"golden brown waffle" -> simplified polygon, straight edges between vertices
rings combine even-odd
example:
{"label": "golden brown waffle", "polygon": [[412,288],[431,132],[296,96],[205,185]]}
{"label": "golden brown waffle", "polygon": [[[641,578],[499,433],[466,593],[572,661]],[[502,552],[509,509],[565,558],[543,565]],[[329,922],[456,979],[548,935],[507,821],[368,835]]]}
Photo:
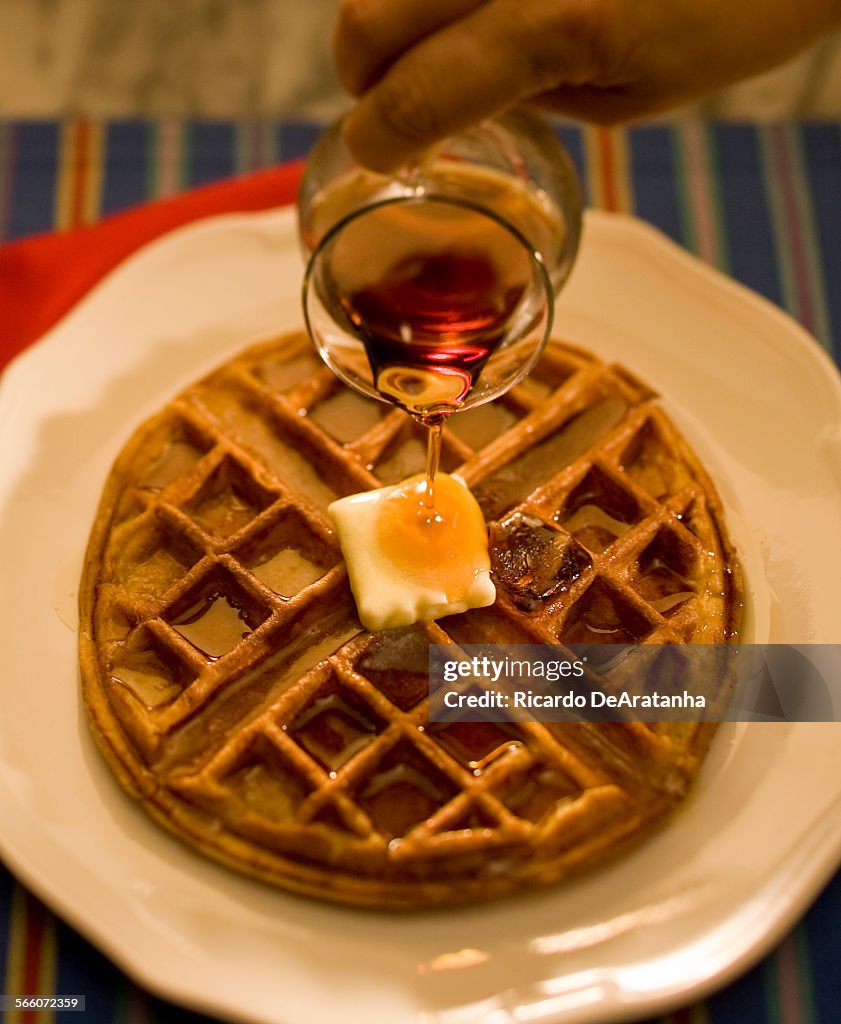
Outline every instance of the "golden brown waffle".
{"label": "golden brown waffle", "polygon": [[90,540],[81,594],[81,662],[84,698],[96,740],[124,786],[158,819],[191,844],[239,869],[294,890],[356,904],[411,907],[487,898],[524,885],[549,882],[609,856],[661,818],[683,797],[710,741],[711,725],[428,723],[428,643],[666,641],[724,642],[734,637],[740,610],[738,571],[711,482],[643,384],[577,349],[554,342],[529,379],[498,402],[455,417],[445,432],[442,466],[468,480],[490,524],[498,600],[493,607],[406,629],[371,635],[360,626],[325,507],[336,497],[399,480],[423,468],[423,438],[404,414],[352,394],[321,366],[303,335],[293,335],[252,348],[182,394],[134,435],[111,471]]}

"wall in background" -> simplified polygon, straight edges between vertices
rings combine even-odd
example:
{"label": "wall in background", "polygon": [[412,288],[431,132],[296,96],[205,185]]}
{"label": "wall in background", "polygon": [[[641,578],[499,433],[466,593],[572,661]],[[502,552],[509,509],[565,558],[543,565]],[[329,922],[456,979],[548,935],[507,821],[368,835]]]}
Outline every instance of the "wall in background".
{"label": "wall in background", "polygon": [[[332,69],[329,41],[336,0],[0,0],[0,116],[50,116],[80,114],[120,117],[144,116],[243,117],[284,116],[330,117],[340,110],[343,100]],[[711,97],[695,108],[705,115],[738,118],[777,118],[791,115],[841,118],[841,35],[836,35],[782,68]]]}
{"label": "wall in background", "polygon": [[144,116],[246,117],[298,113],[306,117],[327,117],[340,107],[341,93],[333,73],[329,42],[336,0],[0,0],[0,116],[79,114],[119,117]]}

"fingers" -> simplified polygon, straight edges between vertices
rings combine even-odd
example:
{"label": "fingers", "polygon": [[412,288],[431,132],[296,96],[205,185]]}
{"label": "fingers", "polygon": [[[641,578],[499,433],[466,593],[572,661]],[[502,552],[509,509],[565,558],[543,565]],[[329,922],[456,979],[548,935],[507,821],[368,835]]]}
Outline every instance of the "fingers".
{"label": "fingers", "polygon": [[430,33],[456,21],[486,0],[342,0],[339,7],[333,41],[334,57],[340,81],[352,95],[359,95],[379,78],[385,69],[408,49]]}
{"label": "fingers", "polygon": [[632,84],[625,86],[603,87],[583,85],[579,86],[560,86],[535,98],[533,103],[535,107],[582,121],[602,126],[614,126],[661,113],[679,102],[687,102],[694,97],[690,95],[677,97],[672,94],[657,95]]}
{"label": "fingers", "polygon": [[357,161],[375,170],[390,171],[418,155],[428,145],[524,99],[539,98],[554,109],[600,123],[612,123],[662,110],[780,62],[841,18],[841,0],[762,0],[761,4],[734,4],[729,0],[515,0],[343,0],[335,44],[341,79],[361,99],[346,121],[346,140]]}
{"label": "fingers", "polygon": [[597,20],[582,17],[592,5],[580,0],[488,0],[460,18],[424,36],[390,66],[360,100],[346,120],[346,141],[357,160],[375,170],[391,171],[418,154],[427,145],[499,111],[518,100],[544,92],[563,82],[575,84],[593,77],[595,48],[590,34]]}

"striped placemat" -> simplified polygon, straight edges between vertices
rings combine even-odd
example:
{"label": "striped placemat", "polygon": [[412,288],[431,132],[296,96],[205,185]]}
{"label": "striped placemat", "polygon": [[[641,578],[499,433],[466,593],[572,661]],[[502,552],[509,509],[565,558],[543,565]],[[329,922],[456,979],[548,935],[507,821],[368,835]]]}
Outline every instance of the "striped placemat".
{"label": "striped placemat", "polygon": [[[559,132],[578,165],[588,203],[594,207],[636,214],[652,223],[693,252],[785,308],[829,349],[841,333],[841,273],[831,260],[841,232],[841,125],[834,123],[785,123],[760,126],[689,121],[672,126],[614,129],[560,127]],[[73,122],[0,122],[0,242],[37,232],[91,223],[105,214],[202,184],[306,154],[319,129],[307,123],[162,121],[158,122]]]}
{"label": "striped placemat", "polygon": [[[841,263],[834,254],[841,235],[841,125],[833,123],[717,124],[691,121],[629,129],[557,128],[578,166],[589,205],[639,215],[688,249],[781,306],[803,324],[838,361],[841,356]],[[319,131],[313,124],[288,122],[100,121],[80,120],[61,122],[0,121],[0,241],[91,223],[112,212],[199,185],[304,155]],[[0,867],[0,994],[85,994],[87,1019],[98,1024],[207,1021],[145,994],[79,936],[56,919]],[[763,962],[710,999],[659,1019],[662,1024],[835,1024],[841,1022],[841,874],[833,880],[803,920]],[[53,1021],[57,1014],[8,1009],[2,1019],[9,1024]]]}

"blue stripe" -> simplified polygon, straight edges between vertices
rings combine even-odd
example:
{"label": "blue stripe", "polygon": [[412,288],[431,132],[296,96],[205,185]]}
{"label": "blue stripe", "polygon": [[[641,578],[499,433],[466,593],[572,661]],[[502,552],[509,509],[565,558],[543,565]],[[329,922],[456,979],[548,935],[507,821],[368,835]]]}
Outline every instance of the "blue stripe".
{"label": "blue stripe", "polygon": [[3,987],[8,956],[11,930],[11,903],[13,889],[16,883],[10,873],[0,863],[0,993],[6,994]]}
{"label": "blue stripe", "polygon": [[836,360],[841,359],[841,266],[838,259],[838,248],[841,237],[841,127],[836,124],[809,123],[803,126],[801,132],[805,168],[814,221],[814,230],[820,266],[823,267],[828,324]]}
{"label": "blue stripe", "polygon": [[11,169],[11,208],[9,212],[9,239],[52,229],[54,225],[58,154],[60,149],[60,129],[56,122],[21,121],[17,123],[15,134],[15,149]]}
{"label": "blue stripe", "polygon": [[749,1024],[764,1024],[773,1020],[767,1003],[766,970],[768,961],[764,961],[724,989],[708,997],[707,1004],[711,1024]]}
{"label": "blue stripe", "polygon": [[569,153],[575,166],[581,185],[585,206],[590,202],[589,187],[585,170],[584,142],[583,133],[579,127],[566,124],[553,124],[555,133]]}
{"label": "blue stripe", "polygon": [[185,188],[201,185],[231,177],[236,171],[236,129],[233,122],[191,121],[185,125]]}
{"label": "blue stripe", "polygon": [[731,275],[778,305],[783,306],[783,297],[776,259],[775,238],[772,226],[772,215],[765,184],[758,133],[754,128],[743,125],[718,125],[712,131],[714,169],[723,211],[723,219],[726,229],[728,268]]}
{"label": "blue stripe", "polygon": [[217,1024],[219,1023],[204,1015],[155,999],[149,1001],[149,1017],[157,1024]]}
{"label": "blue stripe", "polygon": [[836,1024],[841,1016],[841,927],[841,874],[836,874],[806,916],[802,927],[809,952],[809,961],[811,965],[811,986],[815,1011],[815,1024]]}
{"label": "blue stripe", "polygon": [[136,121],[115,121],[107,123],[104,141],[102,196],[101,202],[103,216],[143,202],[149,198],[151,175],[151,162],[153,146],[152,132],[148,122]]}
{"label": "blue stripe", "polygon": [[[79,1016],[79,1020],[108,1024],[117,1020],[118,993],[126,986],[122,974],[108,959],[63,923],[58,921],[56,931],[57,949],[56,994],[84,995],[86,1002],[85,1014]],[[71,1015],[68,1019],[77,1019]]]}
{"label": "blue stripe", "polygon": [[275,128],[275,149],[281,162],[305,157],[323,129],[321,125],[311,122],[280,122]]}
{"label": "blue stripe", "polygon": [[675,129],[663,126],[642,128],[628,132],[630,168],[635,213],[657,227],[677,242],[685,244],[685,229],[677,186],[680,175],[679,169],[675,165]]}

